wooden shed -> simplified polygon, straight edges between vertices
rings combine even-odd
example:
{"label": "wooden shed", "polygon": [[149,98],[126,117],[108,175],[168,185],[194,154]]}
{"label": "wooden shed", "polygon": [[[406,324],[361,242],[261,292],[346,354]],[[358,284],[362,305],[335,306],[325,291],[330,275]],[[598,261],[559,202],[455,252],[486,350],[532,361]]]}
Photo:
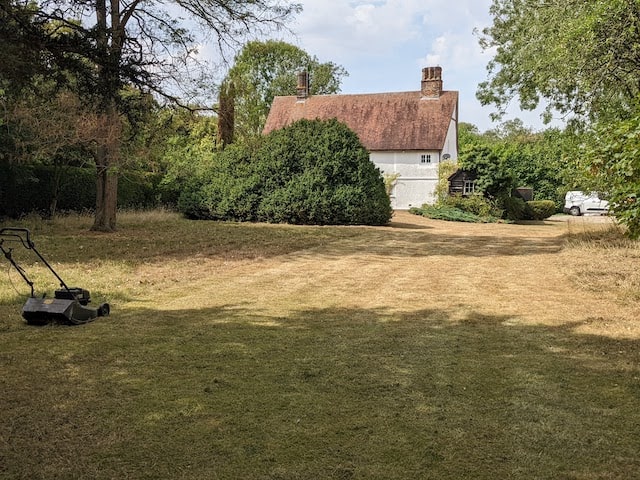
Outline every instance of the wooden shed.
{"label": "wooden shed", "polygon": [[477,175],[473,172],[472,172],[459,169],[448,178],[449,184],[449,195],[453,196],[454,195],[468,196],[474,193],[477,179]]}

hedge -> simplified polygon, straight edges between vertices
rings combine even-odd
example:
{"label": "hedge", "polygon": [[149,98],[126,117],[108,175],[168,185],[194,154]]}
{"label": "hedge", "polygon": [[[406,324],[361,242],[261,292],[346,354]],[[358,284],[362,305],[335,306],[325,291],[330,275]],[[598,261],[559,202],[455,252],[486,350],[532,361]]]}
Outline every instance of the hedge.
{"label": "hedge", "polygon": [[[12,165],[0,162],[0,217],[17,218],[29,213],[48,214],[54,194],[55,169],[51,166],[33,165]],[[96,174],[94,168],[65,167],[63,173],[58,194],[57,211],[90,211],[95,209],[96,187]],[[120,208],[149,208],[158,205],[158,186],[161,176],[142,172],[125,172],[119,174],[118,189],[118,204]]]}

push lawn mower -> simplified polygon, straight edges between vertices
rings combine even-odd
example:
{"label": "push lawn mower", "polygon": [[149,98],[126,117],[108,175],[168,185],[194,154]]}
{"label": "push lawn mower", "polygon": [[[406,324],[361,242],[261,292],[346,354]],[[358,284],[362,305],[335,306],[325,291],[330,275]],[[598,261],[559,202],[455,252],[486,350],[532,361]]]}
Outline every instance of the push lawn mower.
{"label": "push lawn mower", "polygon": [[[42,325],[52,321],[74,324],[83,324],[91,321],[98,317],[110,315],[110,308],[108,303],[101,304],[97,309],[89,307],[90,299],[90,292],[84,289],[68,286],[45,259],[37,250],[31,239],[29,230],[24,228],[1,228],[0,233],[0,250],[25,281],[30,288],[31,293],[22,310],[22,315],[28,324],[35,325]],[[26,250],[32,250],[35,254],[60,282],[60,289],[55,290],[54,298],[46,298],[46,294],[39,298],[35,296],[33,283],[27,276],[23,269],[12,257],[13,248],[8,247],[9,242],[20,243]]]}

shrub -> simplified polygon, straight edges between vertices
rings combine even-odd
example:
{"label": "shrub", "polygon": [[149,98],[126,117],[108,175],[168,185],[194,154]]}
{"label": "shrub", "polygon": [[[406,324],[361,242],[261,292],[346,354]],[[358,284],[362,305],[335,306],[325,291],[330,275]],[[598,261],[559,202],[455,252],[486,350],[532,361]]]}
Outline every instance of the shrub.
{"label": "shrub", "polygon": [[369,155],[354,132],[337,120],[321,121],[301,120],[284,129],[272,132],[252,148],[237,146],[226,149],[215,159],[215,165],[189,182],[180,198],[179,209],[190,217],[245,221],[260,221],[276,223],[309,224],[357,224],[380,225],[388,223],[393,213],[381,173],[369,159]]}
{"label": "shrub", "polygon": [[435,191],[435,195],[438,203],[442,203],[446,201],[449,196],[449,177],[457,170],[458,166],[456,163],[450,160],[445,160],[440,162],[438,168],[438,182]]}
{"label": "shrub", "polygon": [[553,215],[556,211],[556,206],[554,202],[550,200],[526,201],[517,197],[506,197],[501,200],[504,210],[503,218],[511,221],[528,220],[543,220]]}
{"label": "shrub", "polygon": [[385,186],[385,190],[388,196],[391,196],[392,191],[401,175],[398,173],[388,174],[390,173],[384,173],[383,178]]}
{"label": "shrub", "polygon": [[211,212],[206,208],[207,200],[204,189],[205,183],[201,177],[194,177],[184,183],[182,192],[181,192],[177,201],[177,209],[186,217],[192,219],[198,219],[211,218]]}
{"label": "shrub", "polygon": [[[0,162],[0,216],[15,218],[31,213],[48,214],[50,210],[50,205],[55,195],[55,167],[45,165],[11,165]],[[95,209],[96,191],[96,175],[95,168],[85,168],[65,166],[62,171],[62,175],[57,193],[57,210],[82,212]],[[118,188],[118,207],[123,208],[147,208],[157,206],[159,175],[146,173],[121,171],[119,175]]]}
{"label": "shrub", "polygon": [[474,145],[460,154],[459,167],[463,169],[475,173],[477,177],[476,184],[476,190],[490,198],[500,198],[506,195],[509,195],[514,185],[514,180],[507,166],[504,158],[500,157],[496,151],[487,145]]}
{"label": "shrub", "polygon": [[450,205],[443,204],[431,205],[426,204],[419,208],[411,208],[409,211],[414,214],[423,216],[428,218],[440,220],[476,223],[487,223],[494,222],[498,220],[496,217],[488,216],[480,216],[460,209]]}
{"label": "shrub", "polygon": [[556,211],[556,206],[554,202],[550,200],[540,200],[536,201],[530,201],[526,202],[527,212],[527,218],[534,220],[543,220],[553,215]]}
{"label": "shrub", "polygon": [[450,206],[458,209],[481,217],[500,216],[500,211],[499,213],[491,201],[480,194],[474,194],[466,197],[459,195],[449,196],[445,198],[442,204]]}
{"label": "shrub", "polygon": [[286,217],[286,223],[315,224],[362,224],[379,225],[388,223],[392,214],[389,197],[386,193],[384,181],[378,168],[370,161],[368,153],[355,134],[346,125],[335,120],[315,121],[302,120],[269,135],[259,153],[262,172],[269,181],[269,187],[264,193],[259,214],[260,220],[274,222]]}
{"label": "shrub", "polygon": [[506,197],[502,199],[502,203],[504,210],[503,216],[507,219],[513,221],[523,220],[527,218],[527,204],[523,199],[515,197]]}
{"label": "shrub", "polygon": [[230,146],[223,152],[218,153],[214,158],[203,159],[192,169],[191,176],[182,180],[184,185],[177,204],[179,211],[189,218],[196,219],[206,219],[244,221],[255,221],[257,206],[262,185],[261,179],[252,169],[252,158],[249,149],[236,146]]}

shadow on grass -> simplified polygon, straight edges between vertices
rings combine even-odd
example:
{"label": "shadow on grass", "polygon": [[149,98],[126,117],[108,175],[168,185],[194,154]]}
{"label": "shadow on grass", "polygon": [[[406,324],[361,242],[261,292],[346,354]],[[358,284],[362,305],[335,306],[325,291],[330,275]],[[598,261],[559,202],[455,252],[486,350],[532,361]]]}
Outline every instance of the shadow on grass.
{"label": "shadow on grass", "polygon": [[390,228],[397,229],[423,230],[431,228],[425,225],[422,225],[418,223],[413,223],[397,221],[392,220],[388,225]]}
{"label": "shadow on grass", "polygon": [[29,350],[23,347],[24,328],[14,328],[2,336],[3,396],[0,400],[0,453],[6,478],[50,478],[53,471],[59,478],[304,479],[497,479],[626,479],[635,477],[640,467],[637,453],[640,446],[640,343],[574,333],[580,322],[557,327],[523,325],[507,317],[489,317],[473,313],[461,321],[452,321],[450,311],[428,310],[414,312],[356,309],[315,309],[275,318],[237,304],[202,310],[131,310],[78,329],[31,330]]}

